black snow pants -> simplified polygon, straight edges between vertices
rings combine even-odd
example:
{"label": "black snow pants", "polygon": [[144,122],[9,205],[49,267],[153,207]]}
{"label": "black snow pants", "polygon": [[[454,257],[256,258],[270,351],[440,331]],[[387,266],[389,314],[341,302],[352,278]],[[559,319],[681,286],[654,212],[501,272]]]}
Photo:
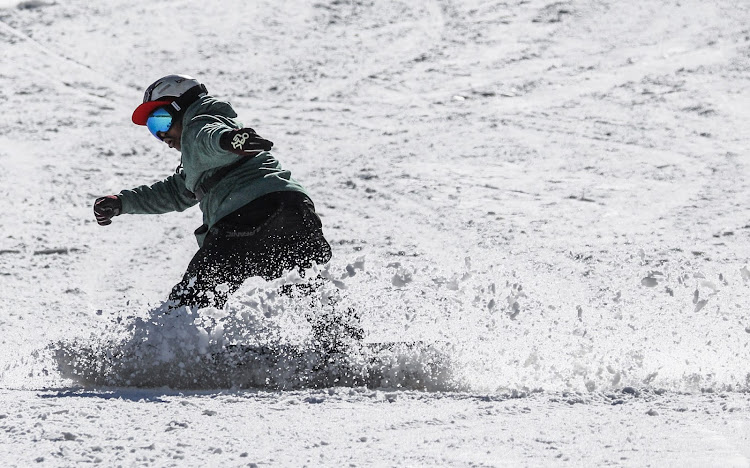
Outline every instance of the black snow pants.
{"label": "black snow pants", "polygon": [[301,192],[275,192],[259,198],[223,218],[214,225],[207,235],[202,246],[192,259],[180,283],[174,286],[169,297],[169,308],[176,308],[181,306],[202,307],[212,306],[222,308],[230,295],[237,290],[244,280],[253,276],[260,276],[267,280],[279,278],[285,271],[295,268],[301,271],[314,265],[328,262],[332,255],[331,248],[322,233],[320,220],[315,212],[313,202]]}

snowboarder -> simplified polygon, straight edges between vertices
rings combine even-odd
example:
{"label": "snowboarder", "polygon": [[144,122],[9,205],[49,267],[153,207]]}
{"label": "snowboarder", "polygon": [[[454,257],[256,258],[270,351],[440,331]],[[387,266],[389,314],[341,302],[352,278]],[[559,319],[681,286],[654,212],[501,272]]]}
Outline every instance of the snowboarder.
{"label": "snowboarder", "polygon": [[157,138],[181,153],[181,162],[175,173],[162,181],[98,198],[94,203],[94,214],[99,225],[109,225],[113,217],[122,214],[157,214],[184,210],[199,203],[204,223],[195,232],[199,247],[182,279],[171,291],[168,304],[171,309],[182,306],[221,307],[246,278],[260,276],[271,281],[294,267],[301,269],[328,262],[331,257],[331,249],[322,232],[320,219],[303,187],[284,169],[270,152],[274,143],[261,137],[251,128],[242,125],[230,104],[209,95],[205,86],[195,79],[184,75],[169,75],[159,79],[146,89],[143,101],[133,112],[132,122],[145,126]]}

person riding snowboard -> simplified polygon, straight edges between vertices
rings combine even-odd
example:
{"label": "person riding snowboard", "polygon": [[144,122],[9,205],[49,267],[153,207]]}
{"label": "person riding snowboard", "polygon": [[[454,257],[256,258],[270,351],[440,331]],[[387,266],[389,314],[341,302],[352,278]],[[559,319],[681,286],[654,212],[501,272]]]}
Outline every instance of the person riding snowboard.
{"label": "person riding snowboard", "polygon": [[198,204],[203,214],[203,225],[195,231],[199,247],[182,279],[170,292],[169,309],[183,306],[220,308],[247,277],[260,276],[267,280],[279,278],[286,270],[303,269],[328,262],[333,254],[322,232],[322,224],[306,191],[280,164],[270,151],[274,144],[242,124],[230,104],[209,95],[205,86],[195,79],[184,75],[168,75],[157,80],[146,89],[143,101],[133,112],[132,121],[147,128],[155,137],[181,153],[181,163],[174,174],[161,181],[95,199],[93,208],[98,225],[109,225],[113,217],[122,214],[157,214],[184,210]]}

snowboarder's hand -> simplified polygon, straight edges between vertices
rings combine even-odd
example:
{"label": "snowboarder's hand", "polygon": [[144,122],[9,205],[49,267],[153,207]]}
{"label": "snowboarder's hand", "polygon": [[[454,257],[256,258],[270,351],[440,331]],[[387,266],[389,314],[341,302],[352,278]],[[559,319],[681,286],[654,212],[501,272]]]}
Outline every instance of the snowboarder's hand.
{"label": "snowboarder's hand", "polygon": [[109,196],[101,197],[96,200],[93,207],[95,216],[98,224],[103,226],[111,224],[111,218],[120,215],[122,210],[122,202],[116,195],[110,195]]}
{"label": "snowboarder's hand", "polygon": [[255,156],[263,151],[269,151],[274,144],[270,141],[262,138],[251,128],[241,128],[243,129],[234,130],[226,132],[221,135],[219,143],[221,148],[236,154],[243,156]]}

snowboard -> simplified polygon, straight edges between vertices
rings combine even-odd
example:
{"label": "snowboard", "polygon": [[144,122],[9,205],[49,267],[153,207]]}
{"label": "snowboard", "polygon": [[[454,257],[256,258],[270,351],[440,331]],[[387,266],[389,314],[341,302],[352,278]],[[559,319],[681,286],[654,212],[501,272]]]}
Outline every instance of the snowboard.
{"label": "snowboard", "polygon": [[227,345],[221,350],[212,354],[214,360],[227,362],[244,363],[259,359],[266,360],[270,358],[299,358],[316,356],[322,358],[328,356],[332,357],[358,353],[364,354],[372,360],[376,359],[378,355],[385,353],[396,353],[431,348],[440,343],[424,341],[390,341],[386,342],[358,342],[348,347],[337,349],[328,349],[324,347],[307,347],[289,344],[261,345],[239,344]]}

